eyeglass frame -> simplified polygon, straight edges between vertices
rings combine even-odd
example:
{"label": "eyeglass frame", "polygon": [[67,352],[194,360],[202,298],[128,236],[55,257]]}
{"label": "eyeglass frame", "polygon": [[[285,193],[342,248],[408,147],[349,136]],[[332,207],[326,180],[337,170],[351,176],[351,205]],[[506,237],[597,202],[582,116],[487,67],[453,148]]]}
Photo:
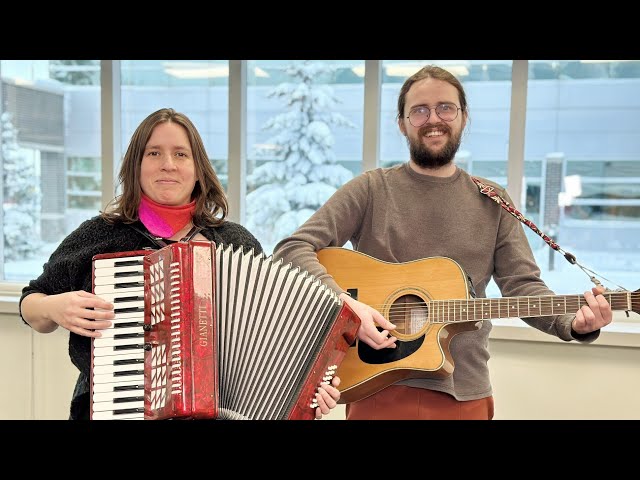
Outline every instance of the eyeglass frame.
{"label": "eyeglass frame", "polygon": [[[454,102],[442,102],[434,107],[430,107],[425,105],[420,105],[412,108],[409,113],[406,117],[411,125],[415,128],[419,128],[425,125],[429,120],[431,116],[431,111],[435,110],[436,114],[440,120],[447,122],[451,122],[457,119],[458,115],[458,112],[462,110],[462,108],[457,106]],[[438,106],[439,107],[443,105],[451,105],[456,107],[456,115],[452,120],[447,120],[443,119],[437,111]],[[422,124],[418,125],[414,125],[411,121],[410,117],[412,112],[419,108],[425,108],[429,112],[425,120]]]}

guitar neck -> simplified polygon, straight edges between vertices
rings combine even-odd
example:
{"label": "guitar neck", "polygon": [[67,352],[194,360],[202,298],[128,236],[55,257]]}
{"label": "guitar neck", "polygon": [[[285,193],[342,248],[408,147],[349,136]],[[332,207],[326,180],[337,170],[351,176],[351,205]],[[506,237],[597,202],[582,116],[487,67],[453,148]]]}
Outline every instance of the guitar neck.
{"label": "guitar neck", "polygon": [[[522,318],[529,317],[552,316],[575,313],[587,303],[583,295],[562,295],[558,296],[540,296],[518,297],[437,300],[430,302],[431,309],[430,316],[432,323],[450,323],[514,317]],[[632,311],[632,292],[607,292],[603,294],[611,306],[613,310]]]}

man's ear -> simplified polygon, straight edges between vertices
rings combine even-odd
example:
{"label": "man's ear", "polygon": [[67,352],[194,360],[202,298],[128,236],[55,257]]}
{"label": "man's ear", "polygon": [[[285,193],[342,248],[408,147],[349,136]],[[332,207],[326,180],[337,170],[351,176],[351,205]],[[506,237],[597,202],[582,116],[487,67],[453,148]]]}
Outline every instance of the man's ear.
{"label": "man's ear", "polygon": [[406,137],[407,135],[406,129],[402,118],[399,118],[398,121],[398,125],[400,130],[402,134]]}
{"label": "man's ear", "polygon": [[463,118],[461,127],[461,131],[464,131],[466,127],[468,118],[467,112],[465,110],[463,113]]}

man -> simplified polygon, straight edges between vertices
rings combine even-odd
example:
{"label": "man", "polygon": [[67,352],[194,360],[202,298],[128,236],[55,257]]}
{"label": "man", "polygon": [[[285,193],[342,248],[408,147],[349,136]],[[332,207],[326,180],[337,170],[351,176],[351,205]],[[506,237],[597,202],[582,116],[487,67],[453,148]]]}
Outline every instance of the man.
{"label": "man", "polygon": [[[377,351],[397,346],[396,326],[371,306],[351,298],[327,271],[315,253],[328,246],[341,246],[350,240],[354,249],[384,262],[408,262],[429,257],[447,257],[457,262],[468,276],[477,297],[485,297],[485,289],[492,276],[504,297],[555,295],[542,280],[521,224],[505,210],[482,194],[468,173],[457,167],[453,161],[468,119],[467,99],[462,85],[451,73],[436,66],[426,66],[405,81],[398,97],[398,125],[409,146],[410,162],[385,169],[381,168],[366,172],[344,185],[297,231],[276,246],[274,255],[294,264],[319,277],[346,301],[362,319],[358,339]],[[445,377],[405,378],[367,397],[347,404],[347,419],[493,419],[493,399],[487,363],[490,356],[487,349],[491,321],[482,321],[476,329],[459,333],[452,338],[448,347],[455,367],[452,374]],[[611,322],[612,312],[601,287],[584,294],[587,304],[572,314],[522,318],[529,325],[566,341],[592,342],[598,337],[600,328]],[[512,203],[504,188],[482,178],[483,183],[493,185],[501,196]]]}

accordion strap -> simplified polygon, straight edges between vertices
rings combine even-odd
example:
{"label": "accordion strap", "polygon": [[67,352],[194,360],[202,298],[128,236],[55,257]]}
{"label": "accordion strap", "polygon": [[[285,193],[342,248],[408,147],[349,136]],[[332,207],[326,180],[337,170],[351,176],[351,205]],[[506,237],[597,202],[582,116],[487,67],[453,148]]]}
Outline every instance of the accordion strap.
{"label": "accordion strap", "polygon": [[[146,228],[141,228],[140,225],[134,224],[128,224],[131,228],[145,237],[151,241],[155,245],[159,248],[163,248],[168,245],[162,237],[158,237],[151,235]],[[202,230],[202,227],[194,225],[190,230],[180,241],[189,241]]]}

